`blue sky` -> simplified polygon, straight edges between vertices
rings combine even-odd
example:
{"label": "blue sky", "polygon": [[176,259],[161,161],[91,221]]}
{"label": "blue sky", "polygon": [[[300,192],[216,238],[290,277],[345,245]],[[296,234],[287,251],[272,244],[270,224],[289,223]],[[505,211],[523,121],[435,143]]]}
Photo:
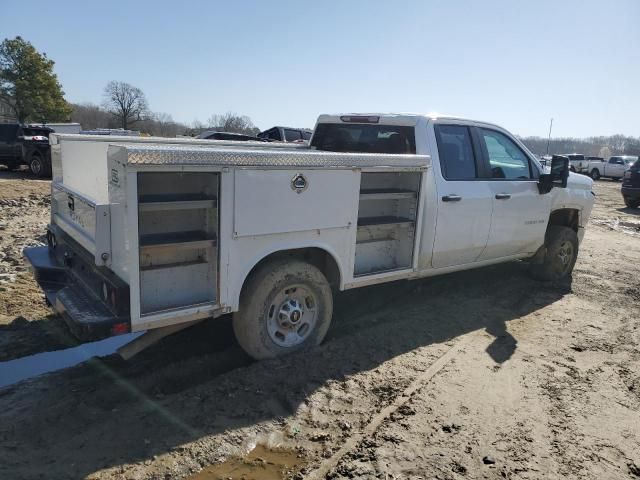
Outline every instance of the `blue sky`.
{"label": "blue sky", "polygon": [[250,116],[260,129],[277,124],[312,127],[319,113],[378,111],[439,112],[492,121],[520,135],[546,136],[550,117],[554,118],[553,136],[583,136],[620,133],[640,137],[640,0],[443,1],[409,0],[237,1],[66,1],[51,2],[2,0],[0,7],[0,38],[21,35],[57,62],[55,68],[69,101],[100,103],[104,85],[111,80],[126,81],[144,90],[154,111],[167,112],[180,121],[206,120],[211,114],[232,111]]}

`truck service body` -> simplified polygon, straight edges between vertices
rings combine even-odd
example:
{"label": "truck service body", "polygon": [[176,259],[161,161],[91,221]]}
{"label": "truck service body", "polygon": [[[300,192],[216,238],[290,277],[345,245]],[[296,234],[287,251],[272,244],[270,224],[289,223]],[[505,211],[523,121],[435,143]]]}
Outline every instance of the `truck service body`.
{"label": "truck service body", "polygon": [[568,173],[568,159],[554,159],[550,174],[509,132],[492,124],[455,118],[409,114],[320,115],[310,146],[185,140],[52,136],[52,212],[47,246],[25,249],[25,255],[50,302],[79,336],[87,338],[131,331],[169,332],[205,318],[234,312],[234,330],[242,347],[255,358],[267,358],[320,343],[326,333],[332,316],[331,287],[341,290],[390,281],[430,276],[518,259],[530,259],[539,277],[552,280],[570,274],[594,200],[590,178]]}

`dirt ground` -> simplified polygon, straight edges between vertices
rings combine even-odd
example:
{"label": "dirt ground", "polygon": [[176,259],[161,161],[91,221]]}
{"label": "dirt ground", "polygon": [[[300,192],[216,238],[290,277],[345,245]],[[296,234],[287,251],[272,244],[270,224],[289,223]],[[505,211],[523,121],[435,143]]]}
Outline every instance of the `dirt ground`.
{"label": "dirt ground", "polygon": [[[419,281],[395,283],[337,294],[333,324],[325,343],[309,352],[260,363],[250,361],[233,341],[228,317],[200,325],[169,338],[127,363],[113,356],[89,362],[0,389],[0,479],[74,478],[107,479],[155,479],[206,478],[240,478],[234,469],[215,470],[217,464],[261,445],[260,453],[236,462],[254,468],[246,478],[277,478],[270,469],[270,448],[290,453],[283,478],[477,479],[620,479],[640,477],[640,210],[625,209],[619,193],[620,183],[603,180],[595,183],[596,204],[570,285],[551,285],[530,280],[525,263],[513,263]],[[0,361],[66,346],[71,342],[59,320],[44,307],[43,298],[19,259],[22,247],[41,241],[48,213],[47,182],[0,172]]]}

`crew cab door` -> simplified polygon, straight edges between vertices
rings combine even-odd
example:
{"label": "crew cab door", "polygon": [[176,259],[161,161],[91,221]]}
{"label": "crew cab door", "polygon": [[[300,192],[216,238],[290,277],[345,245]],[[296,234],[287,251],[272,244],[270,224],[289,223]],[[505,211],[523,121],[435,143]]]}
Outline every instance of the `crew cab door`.
{"label": "crew cab door", "polygon": [[505,132],[490,128],[476,127],[477,135],[480,141],[481,155],[485,164],[485,171],[489,171],[490,177],[487,181],[491,194],[493,205],[490,231],[487,245],[478,260],[489,260],[529,252],[533,253],[543,244],[550,210],[551,194],[541,195],[538,190],[538,182],[539,172],[536,166],[512,137]]}
{"label": "crew cab door", "polygon": [[435,123],[434,130],[439,162],[434,162],[438,204],[435,237],[431,263],[434,268],[445,267],[473,263],[483,252],[489,235],[493,202],[489,182],[481,179],[479,148],[478,142],[468,124],[455,123]]}

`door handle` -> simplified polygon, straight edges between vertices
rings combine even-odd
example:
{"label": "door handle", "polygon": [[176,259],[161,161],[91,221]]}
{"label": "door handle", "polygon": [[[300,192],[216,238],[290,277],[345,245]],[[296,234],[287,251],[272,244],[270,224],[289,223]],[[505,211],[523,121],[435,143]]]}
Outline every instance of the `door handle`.
{"label": "door handle", "polygon": [[462,197],[458,195],[452,194],[445,196],[442,197],[442,201],[445,202],[454,202],[461,201],[462,199]]}
{"label": "door handle", "polygon": [[510,199],[511,197],[511,195],[506,193],[499,193],[495,195],[496,200],[497,199]]}

